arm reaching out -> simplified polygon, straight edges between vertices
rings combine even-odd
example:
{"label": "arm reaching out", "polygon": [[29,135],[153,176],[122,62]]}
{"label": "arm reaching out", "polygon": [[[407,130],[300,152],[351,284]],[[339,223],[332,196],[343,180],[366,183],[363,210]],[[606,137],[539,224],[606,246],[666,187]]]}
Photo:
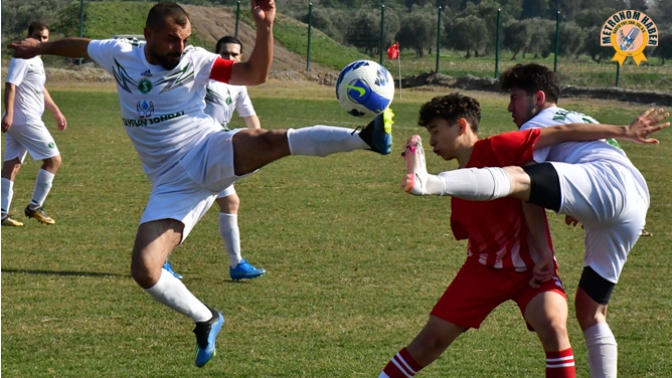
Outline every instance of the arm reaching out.
{"label": "arm reaching out", "polygon": [[563,142],[578,141],[590,141],[608,138],[627,139],[642,144],[659,144],[658,140],[652,138],[648,138],[650,134],[664,129],[670,126],[670,122],[660,123],[668,117],[670,113],[665,113],[663,109],[655,110],[651,108],[638,117],[628,126],[617,126],[602,124],[594,124],[590,123],[582,124],[569,124],[543,128],[542,127],[539,139],[534,148],[539,149]]}
{"label": "arm reaching out", "polygon": [[273,59],[273,46],[274,42],[273,33],[273,26],[276,10],[274,0],[251,0],[252,12],[256,27],[256,36],[255,45],[248,60],[245,62],[233,64],[230,83],[236,85],[256,85],[264,83],[267,79]]}
{"label": "arm reaching out", "polygon": [[42,43],[35,39],[30,38],[10,44],[9,48],[14,50],[14,58],[28,59],[40,55],[54,55],[72,58],[89,58],[87,49],[91,40],[86,38],[66,38],[52,42],[46,42]]}

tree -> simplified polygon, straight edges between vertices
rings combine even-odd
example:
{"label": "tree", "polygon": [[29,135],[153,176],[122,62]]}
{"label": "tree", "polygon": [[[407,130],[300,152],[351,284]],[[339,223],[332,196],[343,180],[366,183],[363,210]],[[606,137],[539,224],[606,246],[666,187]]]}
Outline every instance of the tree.
{"label": "tree", "polygon": [[580,51],[590,56],[593,61],[600,63],[604,59],[611,58],[614,54],[614,49],[610,46],[601,46],[600,33],[601,25],[599,26],[594,26],[591,28],[584,29],[582,47]]}
{"label": "tree", "polygon": [[347,43],[363,50],[369,55],[373,54],[374,50],[379,46],[380,22],[380,15],[376,16],[371,10],[360,10],[352,19],[345,35],[345,39]]}
{"label": "tree", "polygon": [[647,10],[649,7],[647,1],[648,0],[630,0],[629,3],[629,8],[631,9],[638,10],[643,12]]}
{"label": "tree", "polygon": [[[582,47],[585,31],[575,23],[570,21],[571,22],[564,22],[560,24],[560,39],[559,54],[566,57],[577,56],[580,52]],[[550,49],[555,52],[555,27],[551,32],[550,36],[552,41]],[[596,38],[600,35],[597,33],[593,35]]]}
{"label": "tree", "polygon": [[462,18],[458,18],[447,24],[445,28],[445,35],[444,39],[446,46],[457,50],[466,51],[465,58],[470,58],[472,49],[478,57],[478,50],[483,48],[487,37],[487,29],[484,20],[472,15]]}
{"label": "tree", "polygon": [[538,18],[534,18],[523,21],[529,23],[529,28],[534,31],[534,35],[531,39],[527,49],[523,51],[523,59],[526,53],[533,53],[536,60],[540,56],[545,57],[549,56],[551,51],[550,47],[555,38],[555,22],[550,20]]}
{"label": "tree", "polygon": [[401,21],[401,25],[395,39],[400,43],[400,47],[405,48],[412,48],[416,53],[417,57],[424,57],[424,49],[430,48],[435,38],[436,21],[432,22],[432,19],[428,13],[423,11],[415,11],[403,16]]}
{"label": "tree", "polygon": [[530,23],[513,20],[503,26],[503,47],[513,52],[512,60],[515,60],[519,52],[524,51],[528,46],[532,37],[530,30]]}
{"label": "tree", "polygon": [[652,54],[652,55],[660,58],[663,65],[664,65],[666,60],[672,60],[672,33],[668,33],[660,37],[659,44],[655,49]]}

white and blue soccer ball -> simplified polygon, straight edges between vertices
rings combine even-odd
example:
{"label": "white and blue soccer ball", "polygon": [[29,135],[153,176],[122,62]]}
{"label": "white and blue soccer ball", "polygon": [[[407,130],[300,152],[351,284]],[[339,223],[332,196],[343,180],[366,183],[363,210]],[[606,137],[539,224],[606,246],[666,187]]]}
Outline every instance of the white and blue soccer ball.
{"label": "white and blue soccer ball", "polygon": [[336,95],[340,105],[345,111],[354,116],[375,116],[383,112],[392,102],[395,90],[393,78],[387,69],[375,62],[368,60],[359,60],[349,64],[340,72],[336,86]]}

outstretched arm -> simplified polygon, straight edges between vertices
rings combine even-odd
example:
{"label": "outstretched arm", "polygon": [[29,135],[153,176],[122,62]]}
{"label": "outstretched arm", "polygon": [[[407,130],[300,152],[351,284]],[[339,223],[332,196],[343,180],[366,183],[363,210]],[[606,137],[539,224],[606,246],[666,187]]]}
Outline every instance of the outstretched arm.
{"label": "outstretched arm", "polygon": [[655,110],[651,108],[638,117],[628,126],[617,126],[602,124],[569,124],[543,128],[540,131],[540,136],[538,141],[535,145],[535,149],[539,149],[563,142],[578,141],[590,141],[608,138],[628,139],[638,143],[647,144],[659,144],[658,140],[647,137],[653,133],[669,127],[671,122],[660,123],[668,117],[670,113],[665,113],[663,109]]}
{"label": "outstretched arm", "polygon": [[56,41],[42,43],[35,39],[29,38],[19,42],[12,43],[9,48],[14,50],[14,57],[18,58],[27,59],[40,55],[55,55],[72,58],[89,58],[87,49],[91,40],[86,38],[66,38]]}
{"label": "outstretched arm", "polygon": [[267,79],[273,59],[273,48],[274,40],[272,32],[276,9],[274,0],[251,0],[252,12],[256,26],[256,38],[255,45],[249,58],[246,62],[238,63],[234,64],[229,82],[235,85],[255,85],[264,83]]}
{"label": "outstretched arm", "polygon": [[67,120],[53,100],[45,86],[44,91],[44,99],[45,107],[53,114],[57,124],[59,130],[64,131],[67,127]]}

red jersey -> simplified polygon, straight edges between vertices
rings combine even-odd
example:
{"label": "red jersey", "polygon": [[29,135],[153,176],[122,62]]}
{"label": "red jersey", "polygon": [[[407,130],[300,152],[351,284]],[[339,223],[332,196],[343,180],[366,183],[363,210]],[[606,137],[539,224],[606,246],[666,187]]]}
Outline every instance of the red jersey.
{"label": "red jersey", "polygon": [[[521,201],[513,198],[503,198],[485,202],[469,201],[453,197],[452,202],[451,227],[456,240],[468,239],[468,258],[476,259],[481,264],[495,268],[513,269],[521,271],[533,268],[536,258],[536,253],[524,215]],[[473,168],[519,166],[533,160],[533,148],[540,135],[540,129],[531,129],[524,131],[510,132],[479,140],[474,146],[469,162],[465,168]],[[548,243],[552,247],[547,221],[544,216]]]}

